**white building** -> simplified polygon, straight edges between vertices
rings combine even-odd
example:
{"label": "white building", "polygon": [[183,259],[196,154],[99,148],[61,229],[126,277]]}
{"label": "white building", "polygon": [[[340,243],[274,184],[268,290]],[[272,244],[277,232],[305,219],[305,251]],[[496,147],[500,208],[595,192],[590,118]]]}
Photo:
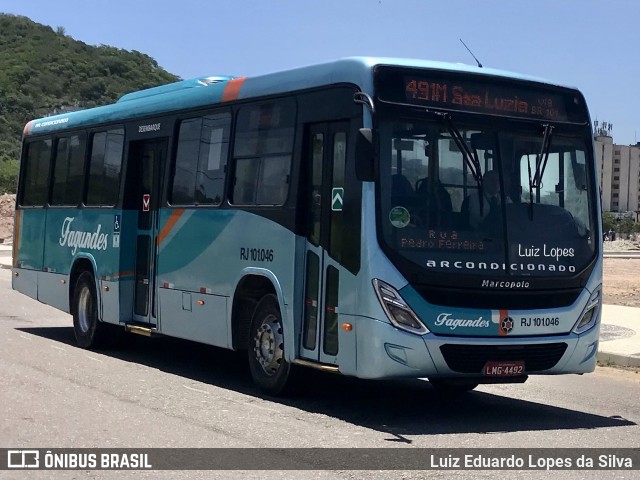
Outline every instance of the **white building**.
{"label": "white building", "polygon": [[603,211],[610,212],[635,212],[640,215],[640,142],[635,145],[615,145],[611,136],[607,135],[595,135],[595,152],[598,169],[598,173],[601,192],[602,206]]}

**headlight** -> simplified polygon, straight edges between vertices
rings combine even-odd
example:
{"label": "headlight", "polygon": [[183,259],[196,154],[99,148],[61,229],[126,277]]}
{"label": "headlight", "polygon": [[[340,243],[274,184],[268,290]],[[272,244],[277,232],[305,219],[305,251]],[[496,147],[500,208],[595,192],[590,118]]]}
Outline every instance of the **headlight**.
{"label": "headlight", "polygon": [[579,320],[573,329],[573,332],[579,334],[591,329],[596,323],[601,307],[602,301],[602,286],[600,285],[593,292]]}
{"label": "headlight", "polygon": [[386,314],[393,325],[401,329],[415,334],[422,335],[429,332],[425,325],[419,320],[417,316],[397,291],[396,289],[381,280],[373,279],[373,285],[379,300]]}

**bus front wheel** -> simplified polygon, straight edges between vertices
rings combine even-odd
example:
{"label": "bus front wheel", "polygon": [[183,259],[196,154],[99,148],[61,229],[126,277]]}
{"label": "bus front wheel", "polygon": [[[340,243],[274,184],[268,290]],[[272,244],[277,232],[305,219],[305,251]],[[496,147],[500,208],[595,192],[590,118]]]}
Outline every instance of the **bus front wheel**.
{"label": "bus front wheel", "polygon": [[272,395],[283,394],[290,380],[291,366],[284,358],[284,338],[281,314],[277,297],[272,294],[264,296],[257,305],[251,323],[251,332],[249,337],[248,356],[251,374],[255,383],[266,393]]}
{"label": "bus front wheel", "polygon": [[82,348],[86,349],[99,345],[102,335],[102,329],[103,325],[98,321],[97,306],[97,299],[95,282],[92,274],[85,271],[79,277],[74,288],[73,303],[73,320],[74,332],[77,344]]}

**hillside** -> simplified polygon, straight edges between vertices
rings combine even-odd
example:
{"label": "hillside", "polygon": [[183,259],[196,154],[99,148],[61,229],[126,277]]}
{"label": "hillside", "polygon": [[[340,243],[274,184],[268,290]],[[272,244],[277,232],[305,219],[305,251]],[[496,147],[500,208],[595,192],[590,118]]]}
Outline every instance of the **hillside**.
{"label": "hillside", "polygon": [[17,171],[21,136],[24,125],[30,120],[71,109],[87,108],[114,102],[125,93],[168,83],[178,80],[176,76],[162,69],[153,58],[136,51],[128,51],[104,45],[91,46],[67,36],[62,26],[55,29],[36,23],[25,17],[0,13],[0,194],[14,191]]}

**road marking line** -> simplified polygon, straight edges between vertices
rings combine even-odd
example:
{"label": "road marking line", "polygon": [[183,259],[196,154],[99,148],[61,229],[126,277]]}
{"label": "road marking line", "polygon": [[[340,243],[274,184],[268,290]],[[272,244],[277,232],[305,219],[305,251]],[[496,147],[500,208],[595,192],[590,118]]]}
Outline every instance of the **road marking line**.
{"label": "road marking line", "polygon": [[52,345],[50,345],[52,349],[53,348],[64,352],[66,352],[66,350],[60,347]]}
{"label": "road marking line", "polygon": [[32,338],[22,334],[19,335],[19,336],[24,339],[26,339],[30,341],[34,340]]}
{"label": "road marking line", "polygon": [[88,355],[86,355],[86,357],[97,362],[102,363],[103,363],[103,361],[97,358],[92,357]]}

